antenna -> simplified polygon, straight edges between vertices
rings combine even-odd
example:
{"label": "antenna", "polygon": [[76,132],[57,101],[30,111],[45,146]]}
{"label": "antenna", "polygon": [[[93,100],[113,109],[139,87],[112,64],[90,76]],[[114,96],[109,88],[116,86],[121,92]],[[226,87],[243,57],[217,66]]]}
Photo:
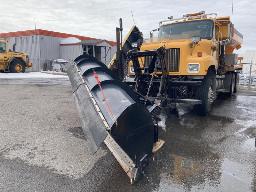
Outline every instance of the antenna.
{"label": "antenna", "polygon": [[133,21],[134,25],[136,25],[135,22],[133,12],[131,9],[131,14]]}
{"label": "antenna", "polygon": [[234,4],[233,0],[232,1],[232,16],[234,13]]}
{"label": "antenna", "polygon": [[123,25],[122,18],[119,19],[119,23],[120,37],[120,43],[122,47],[122,40],[123,34],[122,36],[123,29]]}

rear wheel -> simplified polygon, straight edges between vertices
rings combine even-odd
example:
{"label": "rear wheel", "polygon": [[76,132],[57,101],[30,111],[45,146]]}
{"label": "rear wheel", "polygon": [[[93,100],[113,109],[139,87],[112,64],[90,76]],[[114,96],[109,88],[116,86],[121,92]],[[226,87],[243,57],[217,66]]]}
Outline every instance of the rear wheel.
{"label": "rear wheel", "polygon": [[236,93],[237,89],[236,91],[237,87],[237,74],[234,72],[229,72],[225,74],[224,82],[223,83],[225,91],[226,89],[225,95],[230,97],[231,96],[235,93]]}
{"label": "rear wheel", "polygon": [[235,81],[235,76],[233,72],[231,75],[231,81],[229,91],[229,96],[230,96],[234,95],[232,94],[235,93],[236,86]]}
{"label": "rear wheel", "polygon": [[209,71],[207,75],[205,77],[201,86],[197,89],[196,94],[197,99],[200,99],[202,103],[203,104],[196,105],[195,108],[199,115],[201,115],[206,116],[210,111],[212,107],[213,102],[215,101],[216,95],[216,75],[214,71]]}
{"label": "rear wheel", "polygon": [[25,71],[25,65],[23,61],[19,59],[13,59],[11,63],[10,62],[10,66],[9,69],[11,73],[24,73]]}
{"label": "rear wheel", "polygon": [[237,85],[239,81],[238,77],[239,77],[238,73],[234,73],[235,78],[235,82],[234,93],[237,93]]}

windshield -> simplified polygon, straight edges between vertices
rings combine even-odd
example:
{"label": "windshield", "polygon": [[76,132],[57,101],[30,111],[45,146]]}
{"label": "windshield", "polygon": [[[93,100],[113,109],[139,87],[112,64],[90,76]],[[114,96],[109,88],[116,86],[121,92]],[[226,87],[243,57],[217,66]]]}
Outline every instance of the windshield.
{"label": "windshield", "polygon": [[6,43],[4,42],[0,42],[0,52],[5,52],[6,50]]}
{"label": "windshield", "polygon": [[203,39],[212,39],[213,29],[213,22],[210,20],[202,20],[198,21],[192,21],[179,23],[175,23],[161,26],[159,30],[159,38],[162,39],[190,39],[193,37],[200,37]]}

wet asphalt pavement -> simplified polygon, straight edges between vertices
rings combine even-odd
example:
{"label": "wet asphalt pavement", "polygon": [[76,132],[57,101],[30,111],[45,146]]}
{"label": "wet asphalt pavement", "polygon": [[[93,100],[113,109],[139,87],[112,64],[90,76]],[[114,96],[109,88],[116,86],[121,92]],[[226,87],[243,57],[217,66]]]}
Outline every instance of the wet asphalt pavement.
{"label": "wet asphalt pavement", "polygon": [[166,131],[161,131],[161,138],[167,142],[146,170],[144,176],[134,185],[130,185],[128,178],[110,152],[103,146],[94,156],[90,155],[86,139],[82,132],[79,117],[71,95],[71,87],[66,83],[52,83],[18,85],[11,84],[0,85],[0,191],[139,191],[228,191],[237,192],[256,191],[256,149],[255,145],[256,129],[256,92],[242,90],[233,98],[218,99],[212,112],[208,117],[198,117],[193,111],[179,117],[175,114],[169,114],[166,123]]}

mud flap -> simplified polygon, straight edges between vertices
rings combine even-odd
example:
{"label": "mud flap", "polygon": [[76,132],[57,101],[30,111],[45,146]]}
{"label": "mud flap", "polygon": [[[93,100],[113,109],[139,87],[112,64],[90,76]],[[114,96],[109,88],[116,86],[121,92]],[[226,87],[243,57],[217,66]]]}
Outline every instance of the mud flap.
{"label": "mud flap", "polygon": [[74,96],[81,118],[83,130],[90,143],[91,152],[94,152],[98,149],[102,142],[104,141],[107,146],[118,161],[129,177],[132,183],[137,179],[139,174],[144,168],[148,158],[152,154],[152,150],[154,141],[154,124],[151,115],[145,106],[141,104],[138,97],[129,86],[115,79],[112,73],[105,65],[94,58],[87,55],[82,55],[77,58],[68,70],[68,75],[70,79]]}

